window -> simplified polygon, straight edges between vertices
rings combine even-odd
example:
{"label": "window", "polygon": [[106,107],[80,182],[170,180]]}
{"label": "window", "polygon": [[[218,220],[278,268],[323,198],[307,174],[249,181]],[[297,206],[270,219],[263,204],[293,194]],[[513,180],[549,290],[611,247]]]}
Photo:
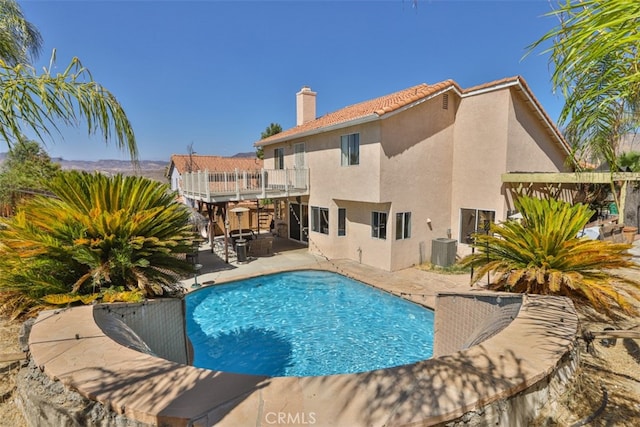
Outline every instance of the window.
{"label": "window", "polygon": [[296,143],[294,146],[294,164],[296,169],[304,169],[306,165],[305,156],[305,143]]}
{"label": "window", "polygon": [[338,208],[338,236],[346,236],[346,209],[344,208]]}
{"label": "window", "polygon": [[274,169],[284,169],[284,148],[276,148],[274,151]]}
{"label": "window", "polygon": [[371,223],[371,229],[372,237],[375,238],[385,240],[386,238],[386,232],[387,212],[372,212]]}
{"label": "window", "polygon": [[462,208],[460,217],[461,219],[459,241],[462,243],[471,243],[472,234],[485,232],[486,226],[487,228],[490,223],[495,222],[495,211],[472,209],[468,209]]}
{"label": "window", "polygon": [[345,135],[341,136],[341,166],[359,165],[359,134],[355,133],[353,134]]}
{"label": "window", "polygon": [[327,208],[315,207],[311,207],[311,213],[312,231],[317,232],[324,234],[329,234],[329,222],[328,215],[329,217],[329,212]]}
{"label": "window", "polygon": [[407,239],[411,237],[411,212],[405,212],[401,213],[396,213],[396,240]]}

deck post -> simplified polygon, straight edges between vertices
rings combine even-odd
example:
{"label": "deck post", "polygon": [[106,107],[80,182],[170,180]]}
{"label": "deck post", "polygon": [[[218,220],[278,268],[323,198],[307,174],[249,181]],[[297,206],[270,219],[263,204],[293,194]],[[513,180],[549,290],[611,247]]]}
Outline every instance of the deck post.
{"label": "deck post", "polygon": [[287,197],[290,195],[289,190],[289,169],[284,168],[284,176],[285,184],[284,182],[285,193]]}
{"label": "deck post", "polygon": [[210,193],[211,193],[210,182],[210,175],[208,169],[205,169],[204,173],[205,179],[205,183],[206,187],[205,191],[206,197],[207,202],[211,200]]}
{"label": "deck post", "polygon": [[262,197],[263,199],[266,198],[266,187],[267,173],[265,169],[263,167],[261,170],[261,185]]}
{"label": "deck post", "polygon": [[239,200],[240,200],[240,195],[239,176],[237,167],[234,171],[235,177],[235,183],[236,199]]}

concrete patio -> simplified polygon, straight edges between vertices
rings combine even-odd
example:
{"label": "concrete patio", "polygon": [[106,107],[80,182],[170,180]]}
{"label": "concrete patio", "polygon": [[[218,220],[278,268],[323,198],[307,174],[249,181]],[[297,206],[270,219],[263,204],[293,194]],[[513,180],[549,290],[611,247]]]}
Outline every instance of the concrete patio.
{"label": "concrete patio", "polygon": [[[202,266],[197,277],[198,284],[204,286],[228,282],[258,275],[298,269],[319,269],[333,271],[404,297],[431,308],[435,306],[435,295],[439,292],[481,290],[480,286],[471,287],[468,274],[439,274],[414,268],[391,272],[374,268],[349,260],[327,260],[320,256],[310,253],[306,245],[299,244],[284,238],[274,237],[273,250],[274,256],[248,258],[248,262],[242,263],[235,261],[225,263],[223,258],[211,252],[209,244],[202,245],[199,250],[198,261]],[[181,281],[188,292],[193,289],[194,278]]]}

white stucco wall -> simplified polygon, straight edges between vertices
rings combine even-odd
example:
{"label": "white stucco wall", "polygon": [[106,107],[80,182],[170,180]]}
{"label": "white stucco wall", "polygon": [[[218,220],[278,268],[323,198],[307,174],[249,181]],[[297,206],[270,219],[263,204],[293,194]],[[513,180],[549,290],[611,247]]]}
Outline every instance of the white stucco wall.
{"label": "white stucco wall", "polygon": [[[371,238],[371,210],[389,211],[388,202],[381,200],[380,155],[380,129],[379,122],[369,124],[351,127],[323,134],[314,138],[307,139],[307,157],[310,170],[311,193],[309,199],[310,207],[316,206],[329,209],[329,235],[310,231],[310,250],[331,258],[346,258],[360,260],[370,265],[379,265],[388,270],[389,254],[388,241]],[[342,135],[346,135],[359,132],[359,165],[342,166],[340,144]],[[347,236],[338,236],[338,207],[347,208]]]}
{"label": "white stucco wall", "polygon": [[[394,115],[382,121],[383,139],[381,167],[383,199],[391,202],[389,237],[391,248],[390,270],[396,270],[430,260],[431,242],[433,238],[446,237],[449,226],[451,199],[453,132],[457,103],[454,97],[450,95],[447,109],[443,108],[442,95],[399,114]],[[411,212],[411,236],[407,239],[396,240],[396,213]]]}
{"label": "white stucco wall", "polygon": [[[460,209],[465,208],[494,211],[496,221],[506,220],[508,209],[513,208],[506,203],[504,187],[501,181],[501,174],[514,171],[545,172],[564,171],[565,153],[540,116],[532,111],[533,106],[529,101],[527,105],[522,91],[517,86],[464,98],[456,118],[452,198],[451,221],[453,238],[459,239],[460,227]],[[460,255],[468,253],[470,248],[463,240],[458,246]]]}
{"label": "white stucco wall", "polygon": [[170,181],[170,185],[172,190],[175,191],[179,191],[180,195],[182,194],[180,186],[181,175],[180,174],[177,170],[176,168],[173,168],[171,172]]}
{"label": "white stucco wall", "polygon": [[[564,153],[539,115],[532,111],[520,88],[516,86],[461,98],[453,92],[449,93],[448,107],[443,109],[442,95],[400,112],[392,113],[379,120],[265,147],[265,168],[272,168],[274,148],[285,147],[285,169],[294,167],[294,144],[305,142],[307,166],[310,170],[310,193],[307,205],[329,208],[329,235],[311,231],[309,250],[330,258],[347,258],[387,270],[396,270],[431,260],[432,239],[449,237],[458,240],[460,231],[460,209],[465,208],[494,211],[497,222],[504,219],[508,210],[500,174],[511,171],[563,171]],[[340,161],[340,136],[353,133],[360,133],[360,165],[342,167]],[[371,214],[374,210],[386,212],[388,216],[386,241],[371,237]],[[411,212],[411,238],[396,240],[396,214],[400,212]],[[347,236],[338,236],[338,207],[347,210]],[[463,255],[469,248],[464,241],[458,243],[458,252]]]}

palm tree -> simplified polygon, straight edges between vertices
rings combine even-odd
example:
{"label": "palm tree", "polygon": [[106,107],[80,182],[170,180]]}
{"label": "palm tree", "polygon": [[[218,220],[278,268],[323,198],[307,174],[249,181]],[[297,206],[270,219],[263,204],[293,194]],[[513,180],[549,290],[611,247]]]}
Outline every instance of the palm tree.
{"label": "palm tree", "polygon": [[488,274],[491,278],[489,289],[504,291],[537,294],[552,294],[566,296],[580,302],[586,301],[596,308],[608,311],[613,304],[628,312],[634,312],[628,298],[640,299],[640,294],[633,291],[626,297],[616,290],[615,281],[630,283],[635,290],[640,289],[640,284],[629,280],[616,273],[617,268],[638,268],[628,251],[630,245],[577,237],[594,212],[585,205],[580,204],[574,205],[553,199],[543,200],[522,196],[515,203],[523,218],[520,222],[514,221],[491,225],[490,234],[476,234],[473,246],[477,251],[462,260],[463,265],[473,267],[475,272],[471,282],[476,283]]}
{"label": "palm tree", "polygon": [[[530,52],[550,42],[552,46],[544,51],[551,53],[550,62],[553,68],[552,80],[555,90],[559,90],[566,99],[558,121],[565,130],[565,135],[575,153],[570,157],[576,170],[581,170],[581,163],[607,163],[613,173],[619,170],[619,143],[627,133],[635,133],[640,125],[640,55],[638,39],[640,35],[640,2],[633,0],[567,0],[562,2],[549,14],[559,18],[559,24],[530,46]],[[626,183],[616,184],[611,176],[610,188],[619,212],[624,216]]]}
{"label": "palm tree", "polygon": [[41,140],[58,130],[55,120],[60,120],[63,124],[73,126],[83,119],[87,122],[89,134],[93,134],[100,130],[106,141],[114,137],[116,145],[119,149],[127,149],[134,161],[139,157],[133,129],[122,107],[113,94],[92,79],[89,71],[83,67],[78,58],[74,58],[62,74],[52,75],[49,68],[42,74],[38,75],[33,67],[22,64],[10,66],[0,59],[0,91],[3,95],[0,99],[0,134],[10,148],[24,132],[24,128],[31,129]]}
{"label": "palm tree", "polygon": [[30,63],[30,58],[34,58],[38,56],[43,42],[42,36],[35,26],[27,21],[16,1],[10,0],[0,0],[0,35],[0,57],[6,63],[11,66]]}
{"label": "palm tree", "polygon": [[117,175],[112,177],[84,172],[72,171],[60,173],[50,184],[49,189],[56,197],[36,196],[20,206],[15,217],[0,223],[0,274],[3,278],[0,289],[28,296],[32,302],[48,294],[70,292],[81,294],[96,294],[108,288],[121,288],[140,291],[145,296],[161,295],[166,291],[174,291],[176,283],[180,277],[193,271],[193,266],[181,256],[192,251],[193,232],[189,222],[190,212],[186,206],[176,202],[167,185],[142,177]]}
{"label": "palm tree", "polygon": [[15,0],[0,0],[0,134],[10,149],[18,141],[25,128],[31,130],[42,140],[44,136],[51,136],[52,132],[58,130],[56,119],[66,125],[76,126],[80,120],[86,121],[90,135],[100,131],[105,140],[115,138],[116,146],[120,149],[127,149],[134,161],[139,157],[133,129],[122,107],[113,94],[93,80],[89,71],[83,67],[78,58],[73,58],[64,72],[55,75],[51,73],[55,59],[55,49],[52,55],[50,65],[42,74],[38,74],[28,61],[32,57],[37,56],[42,42],[42,38],[35,27],[26,20]]}
{"label": "palm tree", "polygon": [[567,126],[567,135],[579,156],[587,156],[608,162],[612,169],[616,169],[617,144],[622,136],[637,129],[640,124],[640,55],[638,39],[640,35],[640,2],[633,0],[566,0],[549,14],[559,17],[560,24],[530,46],[531,51],[551,41],[552,46],[544,52],[551,52],[550,61],[554,68],[552,79],[555,89],[561,91],[566,100],[558,122]]}

